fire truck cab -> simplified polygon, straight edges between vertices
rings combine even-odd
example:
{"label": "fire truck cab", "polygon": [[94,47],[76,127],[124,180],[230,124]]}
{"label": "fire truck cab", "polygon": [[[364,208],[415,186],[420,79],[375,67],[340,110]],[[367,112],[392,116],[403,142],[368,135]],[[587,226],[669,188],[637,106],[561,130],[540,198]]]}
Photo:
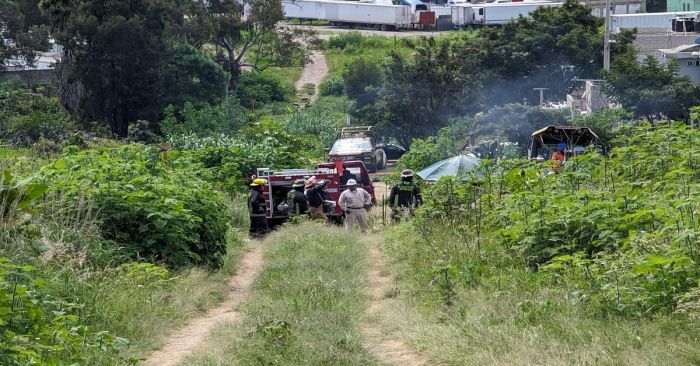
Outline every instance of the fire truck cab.
{"label": "fire truck cab", "polygon": [[338,223],[342,222],[344,215],[338,204],[340,194],[347,189],[346,182],[350,179],[355,179],[359,185],[371,195],[373,203],[376,203],[374,188],[365,165],[362,161],[339,161],[319,164],[313,169],[287,169],[279,171],[273,171],[268,168],[257,168],[257,177],[266,179],[267,183],[263,188],[263,195],[265,199],[267,208],[267,217],[273,224],[282,222],[289,218],[289,211],[280,209],[287,200],[287,194],[292,188],[293,182],[298,179],[306,180],[313,176],[318,180],[324,180],[328,181],[326,188],[330,201],[335,202],[335,206],[327,215]]}

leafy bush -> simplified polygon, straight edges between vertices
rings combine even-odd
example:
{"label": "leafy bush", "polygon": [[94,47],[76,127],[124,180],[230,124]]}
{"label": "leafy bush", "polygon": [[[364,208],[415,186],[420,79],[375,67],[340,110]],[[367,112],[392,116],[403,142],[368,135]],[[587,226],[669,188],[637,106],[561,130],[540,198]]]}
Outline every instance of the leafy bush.
{"label": "leafy bush", "polygon": [[0,229],[5,229],[4,224],[16,218],[17,212],[26,212],[30,209],[30,205],[37,199],[42,196],[47,189],[47,185],[32,182],[32,179],[25,179],[17,182],[9,170],[0,170]]}
{"label": "leafy bush", "polygon": [[22,266],[14,264],[5,258],[0,258],[0,365],[27,365],[32,364],[49,365],[80,364],[85,362],[84,356],[89,350],[110,351],[125,343],[125,340],[111,336],[108,332],[91,333],[88,328],[79,321],[80,306],[52,297],[44,291],[47,281],[39,276],[31,265]]}
{"label": "leafy bush", "polygon": [[286,100],[286,95],[288,91],[282,85],[279,80],[272,77],[255,72],[243,72],[240,76],[236,92],[236,96],[240,101],[242,105],[251,108],[255,105],[260,105],[276,101],[282,101]]}
{"label": "leafy bush", "polygon": [[28,146],[38,141],[42,136],[55,142],[60,142],[69,132],[77,127],[60,105],[57,98],[49,97],[32,93],[27,90],[20,89],[12,92],[0,93],[0,137],[15,145]]}
{"label": "leafy bush", "polygon": [[226,252],[226,234],[228,227],[227,207],[222,195],[214,191],[188,167],[173,169],[167,157],[155,148],[148,148],[141,145],[128,145],[123,147],[101,151],[76,151],[78,148],[68,147],[66,153],[54,163],[41,170],[41,177],[52,187],[50,191],[59,192],[74,199],[67,200],[66,204],[75,204],[85,198],[93,202],[100,215],[102,233],[105,237],[123,245],[127,253],[136,258],[142,258],[178,267],[194,264],[205,264],[215,267],[219,267]]}
{"label": "leafy bush", "polygon": [[21,89],[26,88],[26,84],[20,77],[15,75],[4,81],[0,85],[0,93],[7,93],[16,91]]}
{"label": "leafy bush", "polygon": [[373,87],[378,87],[382,84],[383,74],[381,68],[377,63],[360,58],[356,58],[347,65],[346,70],[342,73],[346,93],[349,98],[356,100],[359,106],[373,102],[377,97],[377,93],[367,89]]}
{"label": "leafy bush", "polygon": [[342,77],[337,75],[333,75],[322,82],[319,87],[319,92],[321,96],[339,96],[343,94],[345,87],[345,83]]}
{"label": "leafy bush", "polygon": [[[549,175],[548,165],[524,160],[505,160],[484,163],[481,168],[483,175],[477,186],[469,181],[442,179],[424,193],[425,203],[410,223],[397,229],[400,238],[412,238],[405,249],[397,248],[401,255],[410,258],[415,278],[430,284],[429,289],[441,295],[445,303],[452,303],[457,285],[467,287],[487,281],[501,281],[503,270],[522,274],[527,266],[539,283],[516,281],[518,286],[558,285],[571,302],[589,305],[600,314],[645,317],[658,312],[694,311],[693,298],[697,292],[700,252],[697,241],[699,231],[696,210],[700,205],[698,196],[700,172],[700,131],[679,125],[628,127],[609,132],[617,137],[608,156],[592,151],[568,161],[557,175]],[[421,165],[422,158],[441,153],[435,140],[423,147],[419,141],[403,161]],[[614,123],[618,117],[610,115],[607,123]],[[503,285],[490,283],[498,288]]]}
{"label": "leafy bush", "polygon": [[409,169],[418,170],[425,168],[438,161],[451,157],[458,153],[458,148],[455,142],[454,137],[449,135],[449,129],[442,129],[437,136],[433,136],[423,139],[415,139],[411,145],[410,150],[406,153],[397,161],[397,170]]}
{"label": "leafy bush", "polygon": [[172,160],[173,166],[177,169],[185,169],[193,171],[199,177],[211,183],[230,194],[238,193],[243,187],[242,183],[245,178],[256,173],[256,169],[262,167],[277,169],[295,167],[302,167],[308,165],[302,153],[315,150],[317,146],[310,140],[290,135],[283,131],[280,126],[272,124],[261,124],[250,126],[242,130],[239,136],[235,138],[223,135],[217,137],[175,136],[170,139],[173,147]]}
{"label": "leafy bush", "polygon": [[152,144],[158,142],[158,137],[151,129],[151,125],[148,121],[142,120],[138,120],[134,123],[129,125],[128,130],[128,140],[136,142],[141,142],[147,144]]}
{"label": "leafy bush", "polygon": [[291,114],[287,118],[283,125],[285,129],[289,134],[297,136],[307,136],[320,142],[321,145],[325,147],[330,146],[334,140],[339,127],[343,122],[343,118],[334,115],[332,110],[325,108],[312,107],[301,110],[296,110]]}
{"label": "leafy bush", "polygon": [[186,103],[181,111],[177,113],[173,106],[170,106],[165,109],[165,117],[160,123],[160,131],[167,136],[183,135],[188,135],[207,136],[215,134],[230,134],[234,133],[242,127],[248,120],[248,113],[245,109],[241,107],[237,99],[233,97],[228,97],[221,104],[214,106],[206,106],[197,110],[192,103]]}
{"label": "leafy bush", "polygon": [[551,269],[569,268],[564,276],[571,281],[579,281],[578,295],[598,304],[604,311],[638,315],[674,309],[679,298],[691,288],[697,286],[698,250],[695,240],[698,229],[693,210],[700,203],[693,193],[700,189],[696,182],[700,174],[700,161],[697,156],[700,133],[683,125],[652,128],[644,127],[634,128],[627,137],[623,130],[608,158],[593,152],[571,160],[556,176],[546,176],[546,168],[538,165],[511,170],[496,179],[508,194],[498,206],[490,220],[505,245],[521,250],[526,260],[535,268],[544,265]]}
{"label": "leafy bush", "polygon": [[325,46],[328,48],[344,49],[350,46],[357,47],[363,45],[369,47],[375,47],[384,44],[385,38],[380,36],[365,36],[359,32],[355,31],[352,31],[332,37],[326,41]]}

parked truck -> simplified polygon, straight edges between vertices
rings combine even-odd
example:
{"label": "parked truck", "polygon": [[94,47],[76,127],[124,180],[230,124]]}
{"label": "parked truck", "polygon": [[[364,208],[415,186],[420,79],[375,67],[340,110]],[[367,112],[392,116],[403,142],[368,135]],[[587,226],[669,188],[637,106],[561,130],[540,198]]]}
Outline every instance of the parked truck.
{"label": "parked truck", "polygon": [[493,25],[501,25],[517,19],[521,16],[527,16],[532,12],[541,7],[558,7],[563,5],[563,3],[558,3],[542,1],[533,1],[529,2],[499,3],[472,4],[470,5],[458,5],[452,7],[452,18],[453,22],[456,27],[478,26]]}
{"label": "parked truck", "polygon": [[268,181],[263,187],[263,194],[266,204],[266,216],[272,225],[280,224],[290,217],[289,209],[286,205],[288,192],[293,189],[292,186],[295,180],[300,179],[306,180],[312,177],[327,181],[326,190],[331,205],[325,207],[327,216],[332,220],[338,223],[342,222],[344,215],[338,204],[340,194],[347,189],[346,182],[350,179],[355,179],[361,187],[371,194],[373,204],[376,203],[374,188],[365,165],[362,161],[341,161],[318,164],[314,169],[287,169],[279,171],[274,171],[268,168],[258,168],[256,177],[264,178]]}
{"label": "parked truck", "polygon": [[430,15],[429,5],[421,2],[409,3],[398,5],[379,3],[370,3],[339,1],[305,0],[284,0],[282,4],[285,15],[288,19],[311,20],[326,20],[333,26],[361,26],[385,30],[396,30],[409,28],[416,24],[422,24],[427,19],[434,19],[434,12],[432,18],[425,15]]}

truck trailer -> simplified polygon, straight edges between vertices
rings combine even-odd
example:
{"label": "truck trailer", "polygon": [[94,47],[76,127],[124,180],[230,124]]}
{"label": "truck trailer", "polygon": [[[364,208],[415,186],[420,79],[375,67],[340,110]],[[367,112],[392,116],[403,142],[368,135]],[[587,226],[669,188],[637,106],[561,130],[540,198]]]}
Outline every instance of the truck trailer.
{"label": "truck trailer", "polygon": [[465,4],[452,6],[452,20],[455,27],[479,26],[490,25],[501,25],[509,22],[513,20],[517,20],[519,16],[527,16],[532,12],[537,9],[544,6],[549,6],[558,7],[563,5],[563,3],[558,3],[542,1],[533,1],[529,2],[501,3],[477,4]]}
{"label": "truck trailer", "polygon": [[301,0],[284,0],[282,4],[285,15],[288,19],[311,20],[326,20],[333,26],[362,26],[385,30],[394,30],[410,28],[414,24],[421,24],[421,20],[427,17],[421,17],[421,13],[429,13],[429,5],[421,3],[416,3],[404,5],[398,5],[379,3],[369,3],[338,1]]}
{"label": "truck trailer", "polygon": [[690,17],[695,16],[699,12],[666,12],[662,13],[625,14],[615,15],[611,15],[612,30],[624,29],[643,28],[657,28],[660,30],[666,30],[671,28],[672,20],[681,17]]}

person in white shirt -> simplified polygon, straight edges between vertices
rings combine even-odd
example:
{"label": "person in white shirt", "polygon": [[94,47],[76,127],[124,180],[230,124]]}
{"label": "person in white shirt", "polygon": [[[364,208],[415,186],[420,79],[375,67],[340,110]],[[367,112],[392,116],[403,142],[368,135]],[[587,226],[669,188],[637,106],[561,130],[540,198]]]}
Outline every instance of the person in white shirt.
{"label": "person in white shirt", "polygon": [[358,188],[356,180],[350,179],[347,183],[348,189],[341,194],[338,203],[343,211],[346,212],[346,217],[345,224],[347,229],[353,229],[356,220],[360,228],[361,233],[367,233],[367,210],[371,205],[371,197],[369,193],[362,188]]}

